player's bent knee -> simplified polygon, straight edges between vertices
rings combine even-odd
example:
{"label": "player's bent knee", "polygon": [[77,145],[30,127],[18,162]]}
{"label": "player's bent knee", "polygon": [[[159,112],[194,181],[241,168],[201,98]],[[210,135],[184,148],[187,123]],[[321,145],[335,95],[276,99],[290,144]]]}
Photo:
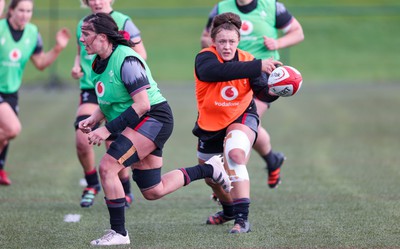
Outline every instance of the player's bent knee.
{"label": "player's bent knee", "polygon": [[142,192],[143,197],[147,200],[151,201],[153,200],[157,200],[163,197],[165,195],[161,195],[157,192],[151,189],[152,190],[149,190]]}
{"label": "player's bent knee", "polygon": [[228,155],[229,159],[233,161],[234,163],[239,164],[245,164],[246,159],[246,155],[244,151],[241,149],[240,149],[236,148],[238,149],[233,149],[229,151]]}
{"label": "player's bent knee", "polygon": [[109,177],[111,175],[118,174],[118,173],[120,170],[120,168],[113,167],[110,165],[115,165],[116,161],[114,158],[107,154],[105,154],[102,158],[100,162],[99,169],[99,174],[101,178],[101,179],[105,179]]}
{"label": "player's bent knee", "polygon": [[76,147],[77,153],[78,155],[83,156],[88,155],[93,150],[93,146],[91,145],[86,141],[77,141],[76,143]]}
{"label": "player's bent knee", "polygon": [[22,129],[21,125],[15,125],[11,127],[10,128],[7,132],[7,138],[10,140],[15,138],[20,134]]}
{"label": "player's bent knee", "polygon": [[246,158],[250,151],[251,147],[250,141],[247,136],[243,131],[237,130],[231,130],[226,137],[224,153],[227,160],[227,164],[229,169],[229,175],[232,182],[236,182],[240,181],[249,180],[249,177],[246,165],[244,163]]}
{"label": "player's bent knee", "polygon": [[84,155],[90,153],[93,149],[93,145],[89,144],[88,141],[88,137],[86,134],[82,133],[77,133],[76,142],[75,140],[76,147],[78,154],[80,154]]}

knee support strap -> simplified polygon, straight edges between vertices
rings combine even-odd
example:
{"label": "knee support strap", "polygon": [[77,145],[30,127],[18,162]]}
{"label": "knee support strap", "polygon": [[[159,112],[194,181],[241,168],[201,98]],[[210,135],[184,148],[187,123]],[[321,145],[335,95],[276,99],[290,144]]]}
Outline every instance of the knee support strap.
{"label": "knee support strap", "polygon": [[132,164],[140,161],[137,151],[135,147],[131,141],[126,137],[122,135],[119,135],[117,139],[115,141],[111,143],[110,147],[107,151],[107,153],[117,160],[118,162],[126,167],[128,167],[132,165]]}
{"label": "knee support strap", "polygon": [[250,142],[247,136],[243,131],[237,130],[231,130],[227,135],[225,139],[224,157],[225,157],[229,169],[228,174],[232,182],[236,182],[240,181],[249,180],[249,176],[246,165],[237,163],[232,160],[229,156],[229,152],[234,149],[240,149],[244,151],[247,158],[251,148]]}
{"label": "knee support strap", "polygon": [[139,188],[142,192],[151,188],[157,185],[161,182],[161,167],[157,169],[144,170],[134,169],[132,172],[132,178],[136,183]]}

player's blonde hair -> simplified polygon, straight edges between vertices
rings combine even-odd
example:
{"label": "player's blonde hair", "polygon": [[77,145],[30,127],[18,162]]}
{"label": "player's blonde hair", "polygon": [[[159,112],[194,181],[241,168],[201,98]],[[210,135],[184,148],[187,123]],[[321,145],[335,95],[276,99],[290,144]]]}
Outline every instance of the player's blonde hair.
{"label": "player's blonde hair", "polygon": [[[87,8],[88,6],[88,0],[80,0],[81,6],[81,8]],[[114,0],[111,2],[111,6],[113,4],[115,0]]]}

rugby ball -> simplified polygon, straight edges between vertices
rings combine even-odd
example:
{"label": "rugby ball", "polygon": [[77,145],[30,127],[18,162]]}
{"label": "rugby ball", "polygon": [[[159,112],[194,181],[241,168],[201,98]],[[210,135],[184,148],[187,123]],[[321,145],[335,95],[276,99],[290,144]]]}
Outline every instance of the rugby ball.
{"label": "rugby ball", "polygon": [[273,70],[268,79],[269,91],[273,94],[277,95],[281,97],[287,97],[295,95],[300,89],[303,81],[301,73],[293,67],[289,66],[281,66]]}

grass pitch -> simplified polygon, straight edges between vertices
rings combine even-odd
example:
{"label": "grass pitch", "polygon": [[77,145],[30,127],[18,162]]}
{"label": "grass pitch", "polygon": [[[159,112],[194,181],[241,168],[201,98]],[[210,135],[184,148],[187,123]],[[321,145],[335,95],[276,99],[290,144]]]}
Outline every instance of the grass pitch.
{"label": "grass pitch", "polygon": [[[133,183],[133,189],[136,199],[133,205],[126,213],[126,225],[131,237],[131,245],[117,248],[400,248],[400,218],[399,169],[400,157],[399,128],[400,118],[397,108],[400,104],[398,94],[400,87],[395,85],[374,86],[370,85],[309,86],[305,83],[297,96],[289,98],[282,98],[275,102],[262,121],[271,134],[274,149],[284,152],[288,158],[282,169],[283,183],[275,190],[270,190],[266,182],[267,175],[261,160],[254,152],[248,166],[252,187],[250,218],[253,232],[237,236],[227,234],[232,224],[217,226],[207,226],[204,221],[208,215],[219,210],[218,206],[209,200],[210,190],[201,180],[157,201],[146,201]],[[23,132],[11,145],[6,167],[14,184],[8,187],[0,186],[0,248],[93,248],[88,244],[91,240],[99,237],[108,226],[108,214],[101,191],[92,208],[83,209],[79,206],[82,172],[75,154],[73,124],[75,111],[78,101],[78,90],[49,91],[41,90],[21,90],[20,113],[23,126]],[[160,83],[160,87],[171,104],[175,116],[176,126],[170,141],[166,144],[164,172],[180,167],[190,166],[196,163],[196,140],[191,131],[196,115],[193,87],[181,88]],[[63,222],[66,214],[81,214],[80,222],[74,223]],[[99,156],[105,150],[100,146],[97,150]]]}

